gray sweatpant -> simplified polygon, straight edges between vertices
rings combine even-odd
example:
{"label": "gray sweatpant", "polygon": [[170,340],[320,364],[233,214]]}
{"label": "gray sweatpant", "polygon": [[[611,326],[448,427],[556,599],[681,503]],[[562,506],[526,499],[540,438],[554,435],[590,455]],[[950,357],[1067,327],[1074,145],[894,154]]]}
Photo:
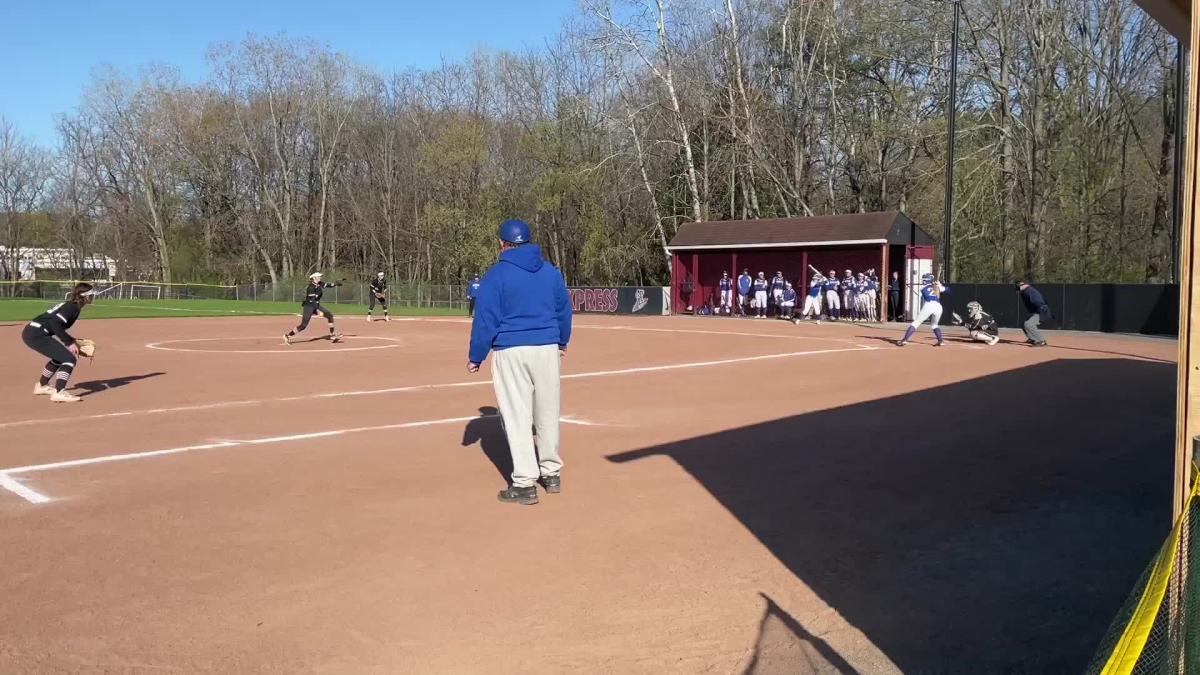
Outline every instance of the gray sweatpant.
{"label": "gray sweatpant", "polygon": [[1045,338],[1039,329],[1040,323],[1040,315],[1037,313],[1032,313],[1023,324],[1024,332],[1029,339],[1039,342],[1044,342]]}
{"label": "gray sweatpant", "polygon": [[[531,487],[542,476],[558,476],[563,465],[559,455],[560,393],[560,357],[557,345],[540,346],[527,346],[498,350],[493,353],[493,383],[513,463],[512,484],[516,487]],[[536,427],[537,445],[535,450],[533,431]]]}

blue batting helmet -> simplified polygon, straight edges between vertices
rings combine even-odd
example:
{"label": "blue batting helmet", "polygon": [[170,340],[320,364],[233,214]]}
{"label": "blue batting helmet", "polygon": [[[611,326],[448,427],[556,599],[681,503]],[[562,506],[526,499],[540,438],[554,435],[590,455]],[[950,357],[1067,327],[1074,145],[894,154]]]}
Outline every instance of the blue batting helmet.
{"label": "blue batting helmet", "polygon": [[531,232],[528,224],[521,220],[517,219],[513,219],[507,221],[500,225],[499,230],[499,238],[503,241],[515,244],[523,244],[528,243],[531,239]]}
{"label": "blue batting helmet", "polygon": [[922,275],[922,283],[929,284],[934,282],[934,275],[931,273],[926,273]]}

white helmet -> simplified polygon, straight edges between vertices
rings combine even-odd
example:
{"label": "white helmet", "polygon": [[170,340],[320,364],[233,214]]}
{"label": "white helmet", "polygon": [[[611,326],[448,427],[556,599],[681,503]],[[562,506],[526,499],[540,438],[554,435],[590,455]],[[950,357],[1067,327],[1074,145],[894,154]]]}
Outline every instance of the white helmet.
{"label": "white helmet", "polygon": [[321,279],[324,275],[320,272],[315,272],[309,275],[309,279],[312,280]]}

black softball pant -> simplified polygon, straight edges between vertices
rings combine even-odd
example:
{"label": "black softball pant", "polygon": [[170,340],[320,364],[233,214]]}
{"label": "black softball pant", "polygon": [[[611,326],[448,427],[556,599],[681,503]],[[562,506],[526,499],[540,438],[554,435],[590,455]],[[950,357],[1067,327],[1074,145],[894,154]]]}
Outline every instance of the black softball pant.
{"label": "black softball pant", "polygon": [[75,366],[75,358],[67,348],[58,340],[46,334],[41,329],[27,325],[22,332],[22,341],[30,348],[48,358],[54,364]]}
{"label": "black softball pant", "polygon": [[386,311],[388,308],[388,304],[386,296],[382,297],[377,296],[372,292],[369,297],[369,310],[373,311],[377,303]]}
{"label": "black softball pant", "polygon": [[327,309],[318,305],[304,305],[301,322],[296,328],[296,332],[304,331],[308,326],[311,319],[316,312],[320,311],[331,325],[334,323],[334,315]]}
{"label": "black softball pant", "polygon": [[60,391],[65,388],[76,364],[76,359],[62,342],[48,335],[41,329],[27,324],[22,333],[22,341],[30,348],[49,359],[42,374],[41,384],[48,384],[51,380],[55,380],[55,387]]}

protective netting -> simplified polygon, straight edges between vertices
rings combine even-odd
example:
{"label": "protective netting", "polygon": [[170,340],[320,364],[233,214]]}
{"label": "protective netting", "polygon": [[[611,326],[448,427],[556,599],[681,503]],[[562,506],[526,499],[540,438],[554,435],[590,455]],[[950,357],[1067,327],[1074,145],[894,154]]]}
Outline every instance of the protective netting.
{"label": "protective netting", "polygon": [[1184,510],[1155,559],[1144,572],[1107,632],[1086,672],[1090,675],[1163,675],[1200,674],[1200,579],[1196,578],[1200,571],[1197,548],[1193,546],[1200,523],[1200,501],[1197,496],[1199,484],[1195,484]]}

